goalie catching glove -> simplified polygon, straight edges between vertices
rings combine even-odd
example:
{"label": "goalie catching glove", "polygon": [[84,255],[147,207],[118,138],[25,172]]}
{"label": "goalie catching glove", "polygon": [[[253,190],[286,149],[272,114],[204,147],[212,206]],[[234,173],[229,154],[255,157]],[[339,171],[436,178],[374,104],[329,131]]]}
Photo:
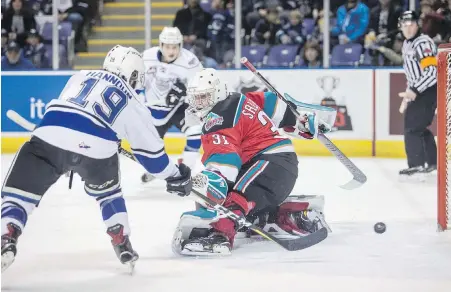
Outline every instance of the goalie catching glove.
{"label": "goalie catching glove", "polygon": [[283,129],[285,133],[296,138],[311,139],[317,138],[318,134],[321,133],[323,134],[331,131],[331,125],[328,125],[317,116],[316,113],[301,113],[301,116],[297,120],[295,126],[285,126]]}
{"label": "goalie catching glove", "polygon": [[282,127],[286,134],[297,138],[310,139],[317,138],[318,135],[327,133],[331,131],[336,119],[336,110],[332,108],[318,105],[303,103],[296,100],[289,95],[285,94],[288,103],[297,110],[301,114],[297,117],[295,126],[288,126]]}

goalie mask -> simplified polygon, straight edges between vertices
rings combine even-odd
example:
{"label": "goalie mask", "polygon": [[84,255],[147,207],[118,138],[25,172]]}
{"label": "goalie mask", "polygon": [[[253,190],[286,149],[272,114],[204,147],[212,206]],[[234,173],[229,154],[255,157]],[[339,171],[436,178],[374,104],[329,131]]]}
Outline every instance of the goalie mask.
{"label": "goalie mask", "polygon": [[193,115],[201,121],[205,118],[212,108],[219,102],[227,98],[228,94],[226,84],[220,80],[217,75],[217,71],[211,68],[208,68],[196,73],[196,74],[189,82],[187,90],[187,101],[189,105],[186,114]]}

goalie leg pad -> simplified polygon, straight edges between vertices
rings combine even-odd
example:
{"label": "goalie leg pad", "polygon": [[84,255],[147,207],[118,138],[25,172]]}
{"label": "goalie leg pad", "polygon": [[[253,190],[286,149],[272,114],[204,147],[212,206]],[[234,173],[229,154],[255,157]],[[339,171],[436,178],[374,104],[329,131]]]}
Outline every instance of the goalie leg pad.
{"label": "goalie leg pad", "polygon": [[276,218],[276,223],[280,228],[289,233],[297,235],[303,235],[314,232],[323,227],[321,217],[323,213],[324,203],[324,197],[308,196],[297,196],[295,197],[288,197],[286,201],[279,206]]}
{"label": "goalie leg pad", "polygon": [[211,210],[200,206],[197,210],[183,213],[181,217],[178,225],[175,231],[172,241],[172,248],[174,253],[179,254],[186,255],[190,255],[190,253],[183,250],[186,245],[187,241],[199,238],[206,238],[211,232],[212,227],[210,224],[215,222],[220,219],[218,212],[215,210]]}
{"label": "goalie leg pad", "polygon": [[325,222],[323,213],[324,205],[324,196],[312,196],[300,195],[298,196],[290,196],[276,209],[266,214],[259,214],[257,224],[263,227],[264,230],[271,233],[275,236],[281,238],[291,238],[294,236],[304,236],[315,231],[324,226],[328,228],[327,224]]}

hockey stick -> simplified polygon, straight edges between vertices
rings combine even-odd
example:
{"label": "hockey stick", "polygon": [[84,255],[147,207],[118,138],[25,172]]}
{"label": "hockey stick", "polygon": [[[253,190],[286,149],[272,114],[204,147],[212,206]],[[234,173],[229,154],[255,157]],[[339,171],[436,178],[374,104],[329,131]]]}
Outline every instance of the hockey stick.
{"label": "hockey stick", "polygon": [[[353,179],[340,187],[347,190],[351,190],[359,187],[364,184],[367,180],[366,175],[326,136],[322,133],[318,133],[318,140],[340,161],[348,170],[353,176]],[[282,94],[275,89],[269,82],[253,65],[246,57],[241,58],[241,63],[245,66],[256,76],[263,82],[268,89],[274,93],[283,101],[287,104],[287,105],[298,118],[300,115],[296,108],[293,107]]]}
{"label": "hockey stick", "polygon": [[27,130],[31,132],[35,129],[36,125],[30,122],[24,118],[14,110],[9,110],[6,112],[6,116],[11,120],[20,126]]}

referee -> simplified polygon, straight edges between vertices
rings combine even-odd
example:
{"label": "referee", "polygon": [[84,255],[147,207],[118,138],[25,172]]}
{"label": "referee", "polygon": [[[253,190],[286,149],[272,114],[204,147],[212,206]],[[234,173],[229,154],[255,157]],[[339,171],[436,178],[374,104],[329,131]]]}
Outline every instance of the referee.
{"label": "referee", "polygon": [[403,65],[407,80],[407,90],[398,94],[403,100],[400,110],[404,115],[404,135],[405,149],[407,157],[408,168],[403,170],[398,173],[402,176],[409,176],[420,173],[428,173],[437,169],[437,149],[433,134],[427,127],[431,125],[437,104],[437,62],[436,58],[437,52],[437,47],[430,37],[421,33],[418,22],[418,15],[412,11],[406,11],[399,17],[399,26],[405,39],[402,47]]}

